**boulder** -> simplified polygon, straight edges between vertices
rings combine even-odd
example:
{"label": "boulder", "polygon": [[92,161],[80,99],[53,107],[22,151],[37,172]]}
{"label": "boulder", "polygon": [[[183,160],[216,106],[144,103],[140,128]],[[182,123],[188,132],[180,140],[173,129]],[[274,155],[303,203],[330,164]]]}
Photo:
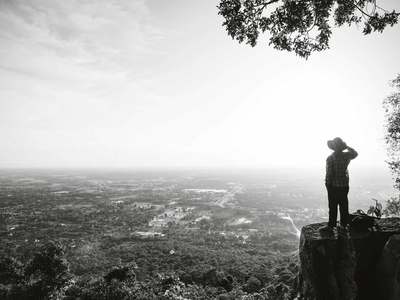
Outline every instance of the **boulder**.
{"label": "boulder", "polygon": [[338,234],[336,230],[332,233],[321,233],[319,229],[326,225],[326,223],[320,223],[308,225],[302,228],[299,247],[300,263],[299,286],[300,299],[309,300],[390,300],[399,299],[398,294],[400,285],[398,276],[399,272],[400,242],[397,234],[400,234],[400,218],[386,218],[377,221],[377,226],[374,231],[357,232],[352,230],[349,234]]}
{"label": "boulder", "polygon": [[400,299],[400,234],[397,234],[390,237],[383,250],[382,255],[378,263],[377,268],[378,279],[377,283],[378,285],[377,287],[382,299],[392,300],[396,300]]}

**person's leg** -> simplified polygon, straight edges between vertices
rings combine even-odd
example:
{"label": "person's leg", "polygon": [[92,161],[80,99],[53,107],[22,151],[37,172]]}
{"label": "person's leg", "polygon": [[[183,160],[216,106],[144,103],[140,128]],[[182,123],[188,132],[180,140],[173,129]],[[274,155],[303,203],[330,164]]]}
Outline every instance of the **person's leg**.
{"label": "person's leg", "polygon": [[346,227],[349,223],[349,217],[348,200],[348,196],[349,188],[347,187],[343,187],[345,188],[341,188],[340,193],[340,199],[339,203],[340,213],[340,222],[341,226]]}
{"label": "person's leg", "polygon": [[327,187],[328,196],[329,208],[329,219],[328,226],[333,227],[337,226],[336,225],[337,219],[337,213],[338,207],[337,209],[338,204],[337,199],[337,195],[336,188],[332,187]]}

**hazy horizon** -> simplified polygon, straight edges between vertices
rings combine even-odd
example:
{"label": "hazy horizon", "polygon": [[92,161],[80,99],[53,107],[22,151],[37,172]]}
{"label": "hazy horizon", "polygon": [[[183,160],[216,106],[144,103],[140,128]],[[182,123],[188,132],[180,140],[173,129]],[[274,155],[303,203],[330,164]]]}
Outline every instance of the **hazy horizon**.
{"label": "hazy horizon", "polygon": [[[256,48],[238,44],[226,35],[217,11],[218,0],[170,0],[98,1],[72,2],[45,0],[31,2],[2,0],[0,5],[0,134],[2,141],[0,168],[192,168],[254,168],[301,167],[324,168],[326,157],[330,152],[326,145],[327,140],[339,135],[360,153],[350,168],[371,167],[387,171],[382,101],[391,91],[389,83],[400,71],[400,27],[387,28],[382,34],[363,35],[361,29],[345,27],[333,31],[330,50],[314,54],[307,61],[290,53],[275,51],[262,40]],[[387,0],[379,4],[388,9],[400,9],[399,1]]]}
{"label": "hazy horizon", "polygon": [[[39,176],[85,176],[93,175],[107,178],[115,175],[130,178],[141,178],[142,176],[156,178],[167,178],[176,176],[181,177],[202,177],[207,178],[224,177],[233,179],[260,182],[288,181],[296,185],[301,184],[320,191],[325,194],[325,167],[322,163],[319,167],[265,167],[261,168],[243,167],[213,167],[209,166],[191,167],[187,166],[183,167],[91,167],[83,167],[57,168],[53,167],[41,168],[0,168],[0,176],[7,178],[11,176],[20,176],[29,178]],[[389,168],[361,166],[351,167],[349,167],[351,189],[351,193],[364,193],[375,186],[379,186],[384,189],[390,194],[394,195],[398,193],[393,187],[394,181]]]}

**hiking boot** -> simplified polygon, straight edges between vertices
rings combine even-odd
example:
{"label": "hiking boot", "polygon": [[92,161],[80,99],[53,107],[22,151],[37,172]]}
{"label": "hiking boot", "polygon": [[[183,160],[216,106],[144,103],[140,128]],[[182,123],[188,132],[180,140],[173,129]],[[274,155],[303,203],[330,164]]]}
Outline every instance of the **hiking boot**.
{"label": "hiking boot", "polygon": [[348,237],[349,235],[349,225],[343,226],[344,225],[340,225],[338,228],[338,234],[342,236]]}

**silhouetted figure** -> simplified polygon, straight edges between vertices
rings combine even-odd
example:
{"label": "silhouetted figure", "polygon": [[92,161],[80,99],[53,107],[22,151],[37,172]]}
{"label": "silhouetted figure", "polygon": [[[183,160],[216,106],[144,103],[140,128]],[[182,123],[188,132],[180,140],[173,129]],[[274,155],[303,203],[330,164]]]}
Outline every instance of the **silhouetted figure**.
{"label": "silhouetted figure", "polygon": [[335,226],[336,228],[337,220],[338,205],[340,210],[340,229],[346,230],[349,222],[348,200],[349,184],[348,166],[351,160],[357,157],[358,153],[350,147],[340,138],[336,136],[336,138],[327,142],[328,147],[335,152],[329,155],[326,161],[326,171],[325,184],[327,189],[329,206],[329,219],[328,226],[321,229],[324,230],[332,231]]}

